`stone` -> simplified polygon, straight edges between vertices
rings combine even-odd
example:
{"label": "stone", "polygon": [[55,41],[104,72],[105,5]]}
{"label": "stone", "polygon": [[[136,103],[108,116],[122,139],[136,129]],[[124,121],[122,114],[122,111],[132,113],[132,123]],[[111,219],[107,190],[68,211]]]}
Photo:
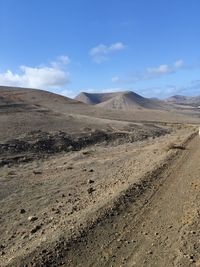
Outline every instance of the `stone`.
{"label": "stone", "polygon": [[25,209],[21,208],[23,209],[20,209],[20,213],[23,214],[26,212]]}
{"label": "stone", "polygon": [[68,166],[67,168],[68,170],[72,170],[74,168],[72,166]]}
{"label": "stone", "polygon": [[91,187],[87,189],[88,193],[91,194],[92,194],[93,190],[94,191],[96,190],[92,187]]}
{"label": "stone", "polygon": [[35,216],[29,216],[28,219],[30,222],[33,222],[37,220],[39,218]]}
{"label": "stone", "polygon": [[32,172],[36,175],[42,174],[42,171],[36,170],[35,170]]}
{"label": "stone", "polygon": [[94,183],[94,180],[90,179],[88,181],[89,185],[90,184]]}
{"label": "stone", "polygon": [[39,230],[41,229],[41,225],[36,225],[33,229],[32,227],[31,234],[35,233]]}

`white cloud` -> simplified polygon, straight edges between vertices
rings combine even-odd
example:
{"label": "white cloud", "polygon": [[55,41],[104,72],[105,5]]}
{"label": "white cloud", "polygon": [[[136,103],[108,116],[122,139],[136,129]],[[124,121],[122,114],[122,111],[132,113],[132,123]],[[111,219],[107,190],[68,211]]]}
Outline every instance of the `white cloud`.
{"label": "white cloud", "polygon": [[125,49],[125,45],[123,43],[119,42],[116,43],[109,46],[111,47],[108,47],[109,50],[112,51],[122,50]]}
{"label": "white cloud", "polygon": [[151,75],[156,75],[154,76],[161,75],[171,73],[174,71],[173,68],[172,69],[169,65],[163,64],[165,65],[161,65],[157,67],[153,68],[147,68],[146,73],[150,74]]}
{"label": "white cloud", "polygon": [[[147,68],[145,73],[147,78],[154,78],[158,76],[161,76],[166,74],[175,73],[177,70],[182,68],[185,67],[185,64],[183,60],[181,59],[180,59],[171,64],[172,65],[163,64],[157,67],[151,68]],[[149,74],[150,76],[147,75]]]}
{"label": "white cloud", "polygon": [[180,59],[176,61],[171,65],[164,64],[154,68],[147,68],[146,73],[148,73],[154,76],[154,75],[157,76],[157,75],[159,76],[165,74],[173,73],[177,71],[177,69],[183,68],[185,65],[184,61],[181,59]]}
{"label": "white cloud", "polygon": [[113,83],[118,82],[120,81],[120,77],[118,76],[113,76],[111,80],[113,81],[111,82],[115,82]]}
{"label": "white cloud", "polygon": [[175,62],[174,63],[175,68],[181,68],[185,66],[185,64],[183,60],[181,59],[180,59]]}
{"label": "white cloud", "polygon": [[70,60],[68,56],[66,56],[62,55],[62,56],[57,57],[57,60],[56,61],[52,61],[51,63],[51,67],[52,66],[56,68],[57,66],[57,68],[60,67],[65,66],[63,65],[68,65],[70,62]]}
{"label": "white cloud", "polygon": [[162,96],[162,98],[166,98],[170,97],[174,95],[196,96],[199,96],[200,81],[198,80],[194,81],[192,81],[187,83],[182,86],[172,85],[168,85],[161,87],[157,87],[141,89],[140,92],[141,93],[147,97],[158,97]]}
{"label": "white cloud", "polygon": [[109,59],[109,56],[107,56],[111,53],[125,49],[125,45],[123,43],[119,42],[109,45],[100,44],[97,46],[92,48],[89,53],[90,55],[96,63],[100,63]]}
{"label": "white cloud", "polygon": [[60,59],[61,63],[64,63],[62,64],[66,65],[70,63],[70,60],[68,56],[62,55],[63,56],[59,56],[58,59],[59,61]]}
{"label": "white cloud", "polygon": [[69,58],[65,56],[60,56],[57,61],[53,62],[51,62],[50,66],[31,67],[29,66],[20,66],[19,71],[18,73],[15,73],[10,70],[8,70],[4,73],[0,73],[0,84],[3,85],[12,86],[16,86],[32,88],[49,89],[58,88],[65,85],[70,82],[69,81],[69,74],[70,73],[65,70],[64,65],[68,64],[69,62]]}
{"label": "white cloud", "polygon": [[165,75],[174,73],[181,69],[186,68],[186,66],[183,60],[181,59],[180,59],[169,65],[167,64],[162,64],[156,67],[149,67],[145,70],[142,72],[133,74],[130,78],[126,79],[124,79],[119,76],[114,76],[111,78],[112,82],[120,84],[128,84],[135,83],[141,81],[153,79],[158,78]]}

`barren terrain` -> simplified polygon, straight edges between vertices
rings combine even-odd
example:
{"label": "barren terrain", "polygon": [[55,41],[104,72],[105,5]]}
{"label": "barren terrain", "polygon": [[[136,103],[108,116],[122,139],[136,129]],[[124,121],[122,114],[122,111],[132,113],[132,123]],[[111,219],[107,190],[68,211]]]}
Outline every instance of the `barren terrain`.
{"label": "barren terrain", "polygon": [[199,209],[199,140],[197,136],[197,128],[200,114],[197,109],[175,106],[171,111],[155,110],[142,110],[131,112],[107,110],[89,106],[73,100],[42,91],[23,89],[2,88],[0,102],[0,120],[2,127],[0,133],[0,252],[0,266],[73,266],[196,266],[200,266],[199,231],[198,227]]}

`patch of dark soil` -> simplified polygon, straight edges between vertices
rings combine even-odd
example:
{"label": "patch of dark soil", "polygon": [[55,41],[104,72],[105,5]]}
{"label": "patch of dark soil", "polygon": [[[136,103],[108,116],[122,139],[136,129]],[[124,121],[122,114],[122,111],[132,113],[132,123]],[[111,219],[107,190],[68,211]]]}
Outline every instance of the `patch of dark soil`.
{"label": "patch of dark soil", "polygon": [[145,129],[139,128],[132,129],[132,132],[112,132],[96,131],[88,133],[83,134],[78,136],[73,136],[61,131],[54,133],[50,133],[39,131],[31,132],[17,139],[9,140],[4,143],[0,143],[0,151],[1,157],[0,162],[0,166],[8,164],[12,162],[26,162],[31,160],[31,158],[40,158],[46,155],[51,155],[56,153],[73,151],[77,151],[88,146],[103,143],[106,145],[108,144],[117,145],[124,143],[131,143],[137,141],[141,141],[151,137],[153,138],[169,133],[169,131],[165,129],[156,127],[149,131]]}
{"label": "patch of dark soil", "polygon": [[19,112],[24,113],[25,111],[32,112],[49,112],[49,110],[39,105],[35,105],[27,103],[26,103],[18,98],[14,99],[16,98],[13,99],[1,96],[0,97],[0,114],[7,114]]}

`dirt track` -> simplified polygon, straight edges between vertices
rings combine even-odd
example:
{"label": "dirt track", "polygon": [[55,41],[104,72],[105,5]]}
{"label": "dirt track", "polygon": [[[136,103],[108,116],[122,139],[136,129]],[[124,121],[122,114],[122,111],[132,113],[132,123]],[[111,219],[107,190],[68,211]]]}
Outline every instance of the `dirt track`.
{"label": "dirt track", "polygon": [[200,167],[199,163],[200,155],[200,140],[196,136],[179,156],[159,179],[155,180],[153,187],[149,190],[139,199],[135,202],[131,203],[122,213],[112,216],[102,223],[99,224],[93,229],[77,244],[69,251],[65,262],[65,266],[111,266],[153,266],[151,267],[162,266],[200,266],[199,224],[198,222],[200,211],[200,196],[199,192],[200,186]]}

